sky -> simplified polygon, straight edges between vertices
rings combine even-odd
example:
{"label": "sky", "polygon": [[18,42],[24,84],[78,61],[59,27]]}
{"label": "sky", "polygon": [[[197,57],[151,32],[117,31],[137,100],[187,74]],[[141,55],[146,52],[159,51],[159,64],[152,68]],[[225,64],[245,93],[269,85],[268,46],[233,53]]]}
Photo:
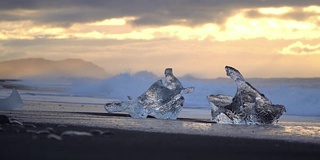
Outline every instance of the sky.
{"label": "sky", "polygon": [[52,60],[61,60],[71,58],[77,58],[92,62],[102,67],[111,75],[127,72],[134,73],[141,71],[149,71],[162,76],[165,68],[172,67],[176,76],[191,75],[204,78],[226,77],[224,67],[228,65],[235,67],[246,77],[260,77],[264,78],[279,77],[320,77],[320,0],[314,0],[160,0],[56,0],[52,1],[34,0],[0,0],[0,61],[4,61],[25,58],[44,58]]}

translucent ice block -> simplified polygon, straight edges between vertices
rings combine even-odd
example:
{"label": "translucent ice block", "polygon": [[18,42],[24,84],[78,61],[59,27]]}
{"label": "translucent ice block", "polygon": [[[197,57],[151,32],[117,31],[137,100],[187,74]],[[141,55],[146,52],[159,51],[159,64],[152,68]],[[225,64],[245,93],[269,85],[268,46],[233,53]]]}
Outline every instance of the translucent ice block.
{"label": "translucent ice block", "polygon": [[129,113],[131,117],[136,118],[145,118],[149,115],[159,119],[176,119],[181,111],[183,106],[184,100],[183,94],[193,93],[194,89],[193,87],[183,88],[180,81],[173,75],[171,67],[165,70],[166,81],[164,86],[162,80],[157,81],[150,86],[148,90],[138,97],[134,99],[130,97],[128,101],[108,103],[105,106],[106,111],[110,113],[115,112],[125,112]]}
{"label": "translucent ice block", "polygon": [[225,68],[228,76],[236,82],[237,88],[237,92],[234,97],[222,95],[211,95],[207,97],[208,100],[212,106],[211,112],[212,118],[211,120],[218,123],[233,124],[271,124],[277,122],[280,117],[286,112],[284,105],[274,105],[265,95],[261,93],[253,87],[247,82],[245,80],[239,71],[232,67],[226,66]]}
{"label": "translucent ice block", "polygon": [[9,97],[2,99],[0,99],[0,109],[5,110],[10,110],[23,107],[24,105],[19,93],[18,92],[16,89],[13,89],[12,92]]}

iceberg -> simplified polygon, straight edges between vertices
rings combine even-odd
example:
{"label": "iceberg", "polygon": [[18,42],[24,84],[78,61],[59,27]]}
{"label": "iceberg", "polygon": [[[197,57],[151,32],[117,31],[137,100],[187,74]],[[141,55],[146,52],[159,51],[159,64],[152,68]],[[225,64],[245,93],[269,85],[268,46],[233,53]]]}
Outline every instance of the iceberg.
{"label": "iceberg", "polygon": [[18,92],[16,89],[12,89],[12,92],[9,97],[2,99],[0,99],[0,109],[3,110],[12,110],[14,109],[23,107],[24,105],[19,93]]}
{"label": "iceberg", "polygon": [[276,123],[281,116],[286,112],[285,106],[276,104],[275,106],[265,95],[261,93],[247,82],[245,80],[241,73],[236,69],[227,65],[225,68],[228,77],[229,76],[232,80],[234,80],[237,86],[237,91],[235,97],[219,94],[215,95],[215,94],[207,96],[208,101],[212,105],[211,112],[211,121],[218,123],[229,124],[249,124],[247,125],[256,124],[271,124]]}
{"label": "iceberg", "polygon": [[167,68],[165,71],[165,81],[164,85],[161,79],[152,84],[143,94],[136,98],[132,98],[128,96],[128,101],[108,103],[105,106],[105,108],[108,113],[119,112],[124,112],[129,113],[131,117],[136,118],[145,118],[149,115],[154,117],[158,119],[177,119],[178,116],[183,107],[184,99],[183,95],[191,93],[194,91],[194,87],[184,88],[179,80],[174,76],[171,68]]}

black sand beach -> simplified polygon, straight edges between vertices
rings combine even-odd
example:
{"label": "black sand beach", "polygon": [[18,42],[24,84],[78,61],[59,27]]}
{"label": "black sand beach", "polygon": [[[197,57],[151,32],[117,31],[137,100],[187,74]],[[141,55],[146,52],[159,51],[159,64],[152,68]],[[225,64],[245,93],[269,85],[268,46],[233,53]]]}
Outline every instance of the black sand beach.
{"label": "black sand beach", "polygon": [[[208,159],[301,159],[318,159],[320,155],[320,145],[304,143],[299,143],[274,140],[261,140],[241,138],[233,138],[209,136],[201,136],[181,134],[153,133],[134,131],[111,129],[98,129],[107,133],[100,135],[95,135],[91,137],[87,136],[63,136],[61,140],[47,138],[48,134],[42,133],[38,134],[34,133],[29,133],[22,130],[18,133],[14,130],[12,126],[2,126],[3,130],[0,137],[0,157],[2,160],[11,159],[48,159],[52,160],[63,159]],[[50,124],[34,124],[39,129],[43,129],[49,127],[53,128],[54,132],[58,134],[66,130],[81,131],[89,132],[96,128],[74,126],[60,127]]]}
{"label": "black sand beach", "polygon": [[[21,125],[19,120],[13,119],[12,124],[5,123],[1,124],[0,137],[0,160],[15,159],[39,159],[43,160],[72,159],[164,159],[261,159],[319,159],[320,155],[320,144],[314,143],[306,143],[281,140],[259,139],[232,137],[201,135],[196,135],[176,133],[162,133],[138,131],[112,128],[98,127],[94,127],[79,125],[69,125],[65,123],[47,123],[43,120],[44,123],[35,123],[24,121],[29,119],[33,122],[32,117],[25,117]],[[6,112],[0,113],[12,118],[21,115],[18,119],[25,116],[23,114],[24,110],[20,112]],[[79,135],[67,136],[63,134],[67,131],[77,131],[77,133],[84,133],[92,135]],[[147,123],[150,118],[142,120]],[[165,121],[169,124],[174,121]],[[132,118],[126,117],[129,121]]]}

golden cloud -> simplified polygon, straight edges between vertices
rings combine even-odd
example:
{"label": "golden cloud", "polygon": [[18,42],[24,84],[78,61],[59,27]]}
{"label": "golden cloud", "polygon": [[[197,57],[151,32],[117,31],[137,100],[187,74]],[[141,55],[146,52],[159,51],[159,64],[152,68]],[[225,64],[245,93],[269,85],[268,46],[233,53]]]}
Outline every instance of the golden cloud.
{"label": "golden cloud", "polygon": [[276,8],[274,7],[270,7],[268,8],[259,8],[258,11],[263,14],[268,14],[279,15],[287,13],[293,10],[293,8],[291,7],[280,7]]}
{"label": "golden cloud", "polygon": [[[76,23],[67,28],[42,25],[35,24],[31,21],[7,21],[0,22],[0,39],[35,39],[39,38],[54,39],[66,39],[70,38],[83,39],[115,39],[117,40],[132,39],[148,40],[162,38],[175,38],[181,40],[199,40],[210,39],[214,41],[223,41],[247,39],[261,38],[265,38],[269,40],[282,39],[315,39],[320,38],[318,32],[320,28],[319,25],[320,18],[316,14],[303,21],[300,21],[292,19],[287,19],[280,16],[264,17],[264,16],[252,18],[246,15],[250,9],[242,9],[227,19],[224,24],[208,23],[196,26],[175,25],[153,26],[133,26],[130,22],[138,17],[128,17],[105,19],[101,21],[97,21],[92,23]],[[291,7],[280,7],[278,8],[258,8],[257,10],[262,14],[283,15],[295,9]],[[311,6],[303,8],[302,12],[314,12],[318,13],[319,6]]]}
{"label": "golden cloud", "polygon": [[320,54],[320,44],[313,45],[307,44],[302,43],[301,41],[298,41],[284,48],[280,51],[280,53],[288,55],[305,55],[316,54]]}

